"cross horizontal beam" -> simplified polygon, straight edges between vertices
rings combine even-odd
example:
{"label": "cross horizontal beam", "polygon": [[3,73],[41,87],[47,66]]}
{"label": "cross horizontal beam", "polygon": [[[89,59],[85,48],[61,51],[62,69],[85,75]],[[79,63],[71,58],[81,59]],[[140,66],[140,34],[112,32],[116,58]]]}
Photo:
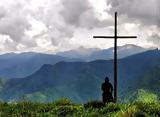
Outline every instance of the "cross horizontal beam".
{"label": "cross horizontal beam", "polygon": [[113,39],[118,38],[126,38],[124,39],[129,38],[137,38],[137,36],[93,36],[93,38],[109,38],[107,39],[111,38],[109,39],[115,38]]}

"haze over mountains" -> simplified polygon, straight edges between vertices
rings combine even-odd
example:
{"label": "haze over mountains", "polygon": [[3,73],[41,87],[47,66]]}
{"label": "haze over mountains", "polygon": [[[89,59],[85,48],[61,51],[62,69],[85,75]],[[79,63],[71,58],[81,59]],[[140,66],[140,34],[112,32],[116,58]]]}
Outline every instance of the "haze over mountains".
{"label": "haze over mountains", "polygon": [[[57,53],[57,55],[58,55],[69,58],[79,58],[87,61],[91,61],[99,59],[102,60],[100,59],[104,60],[108,60],[113,59],[113,55],[114,49],[113,47],[106,49],[104,49],[100,50],[102,49],[92,48],[85,48],[81,47],[83,48],[78,48],[77,50],[73,50],[62,52]],[[152,49],[150,48],[144,48],[136,45],[130,44],[126,44],[128,45],[120,46],[118,48],[118,57],[121,58],[142,52],[146,51],[147,50]]]}
{"label": "haze over mountains", "polygon": [[[30,75],[35,72],[43,66],[41,65],[47,64],[51,64],[53,65],[61,61],[85,61],[104,60],[109,60],[113,58],[113,48],[105,49],[104,50],[92,48],[81,48],[77,50],[66,51],[64,52],[60,52],[56,54],[48,54],[29,52],[17,54],[18,53],[11,53],[0,55],[0,65],[1,63],[0,70],[0,77],[3,78],[21,78]],[[119,58],[123,58],[134,54],[146,51],[148,49],[134,45],[128,44],[130,45],[126,45],[118,47]]]}
{"label": "haze over mountains", "polygon": [[[20,79],[1,80],[1,87],[0,94],[1,100],[10,101],[17,100],[21,100],[23,96],[28,100],[35,101],[39,101],[46,102],[55,100],[61,98],[66,97],[71,99],[77,102],[84,102],[95,99],[101,99],[101,92],[100,87],[106,75],[108,75],[113,83],[113,60],[96,60],[89,62],[59,62],[53,65],[47,64],[43,65],[40,69],[31,75]],[[160,51],[156,49],[157,50],[152,50],[144,52],[124,58],[119,60],[119,96],[121,100],[132,98],[134,93],[135,92],[142,88],[156,93],[159,97],[160,93],[158,91],[160,90],[158,86],[160,78],[159,73],[160,73],[159,69],[160,65]],[[154,84],[155,82],[157,90],[155,90],[155,87],[150,88],[149,86]],[[152,78],[154,78],[153,82],[150,82]],[[140,82],[144,80],[146,82]]]}
{"label": "haze over mountains", "polygon": [[1,63],[0,70],[0,77],[3,78],[15,78],[24,77],[33,73],[37,70],[40,69],[41,66],[45,64],[54,64],[61,61],[77,61],[80,59],[74,59],[63,57],[57,55],[53,55],[38,53],[29,52],[25,53],[21,53],[19,54],[14,53],[10,53],[2,55],[0,55],[0,65]]}

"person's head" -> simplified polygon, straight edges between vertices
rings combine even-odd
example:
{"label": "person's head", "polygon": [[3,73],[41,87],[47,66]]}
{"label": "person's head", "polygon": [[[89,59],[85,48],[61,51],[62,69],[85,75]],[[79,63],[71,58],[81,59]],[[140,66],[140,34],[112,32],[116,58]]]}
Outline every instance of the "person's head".
{"label": "person's head", "polygon": [[106,75],[105,80],[105,82],[109,82],[109,79]]}

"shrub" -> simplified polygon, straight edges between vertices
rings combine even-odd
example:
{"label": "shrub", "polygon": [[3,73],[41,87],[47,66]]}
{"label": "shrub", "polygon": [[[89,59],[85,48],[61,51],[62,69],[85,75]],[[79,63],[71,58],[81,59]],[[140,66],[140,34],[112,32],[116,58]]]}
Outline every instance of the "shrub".
{"label": "shrub", "polygon": [[140,102],[149,103],[157,103],[158,101],[158,96],[155,94],[145,90],[141,89],[139,89],[138,92],[136,101]]}
{"label": "shrub", "polygon": [[99,101],[92,101],[88,102],[85,104],[84,105],[85,108],[101,108],[105,106],[105,104],[103,102]]}
{"label": "shrub", "polygon": [[157,117],[160,113],[160,104],[156,103],[145,103],[137,102],[134,104],[138,107],[136,108],[139,108],[139,110],[143,110],[142,111],[147,113],[151,115],[157,115]]}
{"label": "shrub", "polygon": [[62,106],[69,105],[73,105],[72,101],[66,98],[62,98],[62,99],[56,101],[53,103],[57,106]]}
{"label": "shrub", "polygon": [[132,106],[127,109],[123,110],[121,110],[118,114],[117,112],[117,117],[146,117],[144,113],[141,111],[135,106]]}
{"label": "shrub", "polygon": [[78,111],[76,110],[78,109],[73,106],[62,106],[58,107],[56,111],[57,111],[57,115],[62,117],[66,117],[67,115],[71,115],[75,112]]}
{"label": "shrub", "polygon": [[116,112],[120,110],[120,106],[118,104],[112,103],[108,103],[110,104],[106,104],[104,108],[101,109],[100,113],[104,114],[112,112]]}

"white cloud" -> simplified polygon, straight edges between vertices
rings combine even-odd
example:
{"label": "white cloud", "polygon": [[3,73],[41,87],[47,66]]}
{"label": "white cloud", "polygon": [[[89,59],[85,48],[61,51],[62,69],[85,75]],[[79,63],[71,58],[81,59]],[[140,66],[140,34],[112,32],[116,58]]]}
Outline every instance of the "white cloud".
{"label": "white cloud", "polygon": [[129,16],[125,18],[132,18],[133,20],[129,19],[133,22],[134,20],[138,20],[141,21],[142,24],[147,25],[160,25],[160,1],[158,0],[146,0],[148,1],[144,0],[107,0],[107,3],[112,6],[111,7],[110,11],[112,14],[116,11],[118,11],[118,13],[122,15],[126,15]]}
{"label": "white cloud", "polygon": [[119,46],[128,43],[132,43],[140,45],[154,44],[157,46],[153,41],[148,41],[148,38],[154,34],[159,36],[159,32],[160,16],[159,11],[160,5],[158,0],[150,0],[146,2],[146,0],[103,0],[95,1],[97,0],[15,0],[1,0],[0,5],[1,8],[0,13],[0,50],[4,52],[15,51],[33,51],[46,52],[50,51],[54,52],[72,49],[80,47],[95,47],[104,48],[111,47],[113,43],[111,40],[97,39],[96,40],[91,37],[94,35],[113,35],[114,33],[113,27],[114,23],[114,11],[117,10],[118,14],[119,34],[124,35],[137,35],[141,40],[137,41],[133,40],[119,41]]}

